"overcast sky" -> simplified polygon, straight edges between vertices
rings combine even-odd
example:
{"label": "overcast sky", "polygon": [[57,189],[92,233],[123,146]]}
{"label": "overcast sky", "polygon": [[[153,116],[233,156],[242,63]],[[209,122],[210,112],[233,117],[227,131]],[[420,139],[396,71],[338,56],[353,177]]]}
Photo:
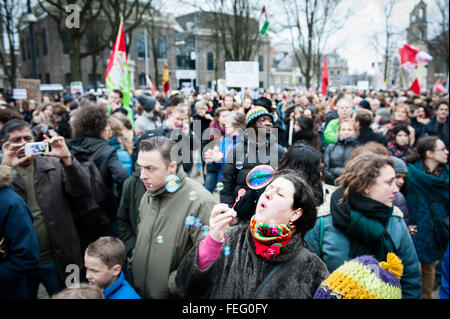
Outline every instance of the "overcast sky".
{"label": "overcast sky", "polygon": [[[358,73],[370,70],[372,62],[378,62],[382,60],[380,55],[375,50],[371,39],[376,32],[383,32],[384,15],[381,9],[381,0],[343,0],[341,6],[343,12],[347,8],[352,7],[353,15],[349,17],[343,29],[336,33],[327,43],[330,49],[337,47],[337,52],[343,57],[347,59],[350,73]],[[271,37],[271,44],[276,48],[280,48],[280,43],[289,44],[289,32],[277,33],[270,32],[283,12],[280,7],[282,1],[264,0],[260,0],[261,6],[266,5],[269,17],[270,24],[268,33]],[[398,47],[402,47],[406,42],[406,29],[409,23],[409,14],[415,6],[421,0],[398,0],[394,10],[394,24],[396,29],[403,33],[398,42]],[[188,13],[194,11],[193,7],[182,3],[176,0],[166,0],[167,7],[168,11],[176,16]],[[427,10],[428,22],[431,19],[435,5],[433,0],[425,0],[428,6]],[[184,0],[184,3],[191,1],[195,3],[195,0]],[[255,15],[260,16],[259,12]]]}

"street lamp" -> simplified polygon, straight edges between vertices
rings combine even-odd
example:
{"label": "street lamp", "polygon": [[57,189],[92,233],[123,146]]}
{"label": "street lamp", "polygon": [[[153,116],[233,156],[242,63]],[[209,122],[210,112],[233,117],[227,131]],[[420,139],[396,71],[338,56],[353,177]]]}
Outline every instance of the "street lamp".
{"label": "street lamp", "polygon": [[26,20],[29,24],[29,29],[31,45],[32,65],[32,69],[33,73],[32,75],[34,79],[38,79],[37,72],[36,55],[35,40],[33,28],[33,24],[38,21],[37,20],[37,19],[32,12],[30,0],[27,0],[28,13],[26,17]]}

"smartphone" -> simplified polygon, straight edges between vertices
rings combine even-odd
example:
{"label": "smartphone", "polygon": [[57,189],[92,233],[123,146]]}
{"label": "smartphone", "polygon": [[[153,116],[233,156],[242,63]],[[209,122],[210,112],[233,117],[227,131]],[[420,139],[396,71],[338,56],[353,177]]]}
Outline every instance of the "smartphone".
{"label": "smartphone", "polygon": [[31,155],[35,155],[42,154],[50,152],[49,146],[48,142],[37,142],[33,143],[26,143],[25,146],[25,156]]}

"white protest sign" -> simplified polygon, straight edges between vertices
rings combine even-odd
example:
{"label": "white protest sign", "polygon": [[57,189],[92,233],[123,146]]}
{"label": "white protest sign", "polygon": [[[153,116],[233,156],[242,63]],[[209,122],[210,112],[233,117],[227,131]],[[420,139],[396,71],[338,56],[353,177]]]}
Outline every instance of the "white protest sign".
{"label": "white protest sign", "polygon": [[70,87],[72,96],[73,95],[76,93],[83,93],[83,83],[79,81],[77,82],[71,82]]}
{"label": "white protest sign", "polygon": [[228,87],[250,87],[255,88],[259,87],[259,66],[258,62],[252,61],[234,61],[232,62],[225,62],[225,67],[226,83]]}
{"label": "white protest sign", "polygon": [[358,80],[357,85],[358,90],[362,91],[370,89],[369,88],[369,81],[359,81]]}
{"label": "white protest sign", "polygon": [[22,99],[27,99],[27,90],[25,89],[13,89],[13,99],[17,99],[15,100]]}

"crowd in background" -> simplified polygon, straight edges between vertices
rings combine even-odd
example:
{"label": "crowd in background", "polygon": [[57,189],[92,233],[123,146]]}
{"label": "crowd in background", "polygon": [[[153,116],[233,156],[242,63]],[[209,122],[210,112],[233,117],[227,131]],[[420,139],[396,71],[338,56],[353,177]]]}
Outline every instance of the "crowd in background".
{"label": "crowd in background", "polygon": [[[400,91],[353,91],[339,90],[323,95],[312,90],[301,92],[286,90],[274,93],[265,90],[240,92],[232,89],[222,94],[212,91],[186,93],[174,90],[169,94],[140,90],[132,91],[131,105],[124,105],[122,91],[101,92],[43,94],[42,101],[28,100],[16,101],[0,96],[0,124],[2,149],[0,163],[16,168],[25,185],[11,179],[17,193],[23,197],[34,217],[31,227],[36,231],[41,270],[54,271],[55,275],[35,275],[30,297],[36,298],[38,284],[43,283],[51,296],[64,289],[64,264],[80,264],[85,251],[86,268],[96,262],[88,258],[100,253],[88,253],[93,242],[102,237],[121,238],[126,256],[134,259],[125,275],[142,298],[165,298],[177,294],[175,286],[182,290],[178,296],[229,297],[225,291],[238,288],[229,284],[241,278],[237,270],[228,273],[233,261],[209,268],[207,274],[190,269],[189,265],[196,262],[194,250],[179,256],[167,256],[161,252],[165,265],[150,264],[154,269],[181,264],[177,275],[164,273],[173,287],[164,288],[154,287],[156,279],[144,269],[151,257],[136,258],[136,252],[149,250],[139,232],[143,225],[153,225],[142,217],[143,198],[153,186],[143,179],[141,152],[152,152],[157,146],[141,144],[154,136],[190,140],[188,147],[181,150],[190,155],[180,163],[185,175],[200,180],[202,190],[195,188],[196,195],[205,206],[196,208],[205,225],[214,202],[234,207],[233,223],[238,226],[251,224],[261,198],[267,196],[267,188],[253,189],[246,182],[246,176],[256,167],[264,163],[258,154],[253,162],[239,159],[236,154],[237,145],[242,142],[247,159],[253,145],[262,144],[262,137],[252,138],[241,133],[247,128],[264,129],[267,146],[277,151],[279,162],[275,170],[289,169],[301,174],[302,181],[292,180],[294,186],[304,180],[311,189],[310,199],[317,208],[317,216],[308,228],[303,230],[296,249],[302,250],[304,238],[310,251],[321,258],[327,267],[316,265],[317,282],[312,290],[299,292],[294,298],[311,298],[318,285],[347,260],[370,253],[380,261],[385,260],[386,253],[394,250],[403,262],[402,292],[405,298],[433,298],[433,293],[441,284],[441,262],[446,251],[448,273],[448,192],[449,106],[448,93],[414,95]],[[19,167],[26,161],[14,164],[13,157],[5,146],[15,134],[29,127],[32,134],[28,141],[48,141],[60,163],[49,163],[35,159],[32,173]],[[95,190],[96,209],[101,211],[96,220],[86,219],[85,212],[93,208],[82,199],[90,196],[80,191],[80,185],[90,184],[89,177],[101,180],[99,189]],[[220,277],[214,292],[207,292],[205,275]],[[70,215],[49,218],[57,210],[72,211],[73,222],[66,222]],[[390,191],[383,193],[384,187],[378,176],[392,177]],[[53,180],[42,180],[35,176],[50,170],[56,170]],[[298,263],[319,263],[313,257],[306,255],[298,259]],[[234,201],[241,188],[246,190],[245,200]],[[375,232],[375,219],[384,227],[381,235]],[[197,229],[191,246],[195,246],[202,238]],[[257,286],[262,278],[248,278],[248,284]],[[353,211],[363,216],[354,223],[352,218]],[[356,234],[363,238],[358,245],[353,245]],[[237,292],[231,297],[246,298],[245,293]],[[174,245],[182,245],[180,237],[172,239]],[[187,179],[176,170],[172,173],[182,180]],[[241,242],[233,242],[233,249],[241,249]],[[59,191],[53,190],[44,184],[51,182]],[[20,296],[19,280],[9,286],[15,286]],[[41,191],[49,197],[44,206]],[[273,181],[286,181],[287,177],[283,175]],[[342,206],[341,198],[349,202],[348,206]],[[366,180],[368,185],[358,184],[358,180]],[[394,211],[386,209],[393,201]],[[336,249],[348,245],[349,251]],[[392,175],[383,168],[392,167]],[[52,230],[56,222],[59,234]],[[196,283],[199,279],[204,283],[200,288]],[[125,257],[116,262],[122,265]],[[87,166],[90,173],[83,175]],[[35,192],[37,196],[25,196]]]}

